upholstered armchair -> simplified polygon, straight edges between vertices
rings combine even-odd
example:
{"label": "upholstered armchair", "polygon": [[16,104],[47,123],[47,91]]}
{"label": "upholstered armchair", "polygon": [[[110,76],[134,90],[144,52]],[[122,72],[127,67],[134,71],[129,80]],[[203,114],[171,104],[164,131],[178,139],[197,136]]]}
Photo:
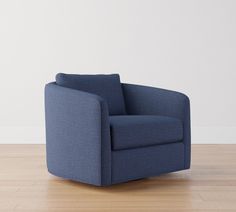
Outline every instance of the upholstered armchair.
{"label": "upholstered armchair", "polygon": [[106,75],[83,75],[63,74],[61,73],[56,75],[56,81],[46,85],[45,90],[46,136],[46,146],[48,171],[54,175],[72,180],[100,186],[105,186],[137,179],[149,177],[190,168],[190,150],[191,146],[190,137],[190,107],[189,98],[185,95],[179,92],[144,86],[122,83],[120,83],[120,79],[118,74]]}

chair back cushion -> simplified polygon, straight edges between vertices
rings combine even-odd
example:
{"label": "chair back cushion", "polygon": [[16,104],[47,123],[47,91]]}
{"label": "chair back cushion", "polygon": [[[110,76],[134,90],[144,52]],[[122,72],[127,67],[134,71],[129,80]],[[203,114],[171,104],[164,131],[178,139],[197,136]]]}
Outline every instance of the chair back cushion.
{"label": "chair back cushion", "polygon": [[124,99],[119,75],[117,74],[104,75],[100,74],[96,75],[86,75],[68,74],[60,73],[56,75],[56,83],[61,86],[70,88],[75,89],[81,90],[86,92],[93,93],[102,97],[107,102],[109,110],[109,114],[112,115],[122,115],[126,114]]}

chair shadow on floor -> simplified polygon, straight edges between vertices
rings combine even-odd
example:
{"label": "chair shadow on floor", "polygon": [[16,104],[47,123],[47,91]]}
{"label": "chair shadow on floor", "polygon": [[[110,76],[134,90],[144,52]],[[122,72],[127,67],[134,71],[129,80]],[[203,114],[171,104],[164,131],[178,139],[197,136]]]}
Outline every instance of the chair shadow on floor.
{"label": "chair shadow on floor", "polygon": [[96,192],[109,193],[128,192],[143,191],[157,190],[162,191],[171,189],[175,187],[184,187],[189,186],[191,180],[188,175],[189,174],[177,172],[179,173],[170,173],[161,175],[156,177],[146,178],[139,179],[130,181],[123,183],[113,185],[104,187],[100,187],[92,185],[82,183],[69,180],[67,180],[55,177],[53,179],[55,180],[55,178],[61,183],[59,184],[69,188],[70,188],[87,191],[92,191]]}

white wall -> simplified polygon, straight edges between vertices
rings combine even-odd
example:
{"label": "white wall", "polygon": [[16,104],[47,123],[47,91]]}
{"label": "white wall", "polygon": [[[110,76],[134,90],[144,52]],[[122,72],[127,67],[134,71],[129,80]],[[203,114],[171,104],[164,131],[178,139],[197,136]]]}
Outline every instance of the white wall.
{"label": "white wall", "polygon": [[191,99],[192,113],[192,131],[193,143],[236,143],[236,16],[236,1],[232,0],[174,0],[170,1],[144,0],[99,0],[95,1],[65,0],[1,0],[0,5],[0,70],[1,74],[0,91],[0,143],[44,143],[44,114],[43,95],[44,83],[54,80],[56,72],[81,73],[120,73],[122,81],[155,86],[181,91],[189,95]]}

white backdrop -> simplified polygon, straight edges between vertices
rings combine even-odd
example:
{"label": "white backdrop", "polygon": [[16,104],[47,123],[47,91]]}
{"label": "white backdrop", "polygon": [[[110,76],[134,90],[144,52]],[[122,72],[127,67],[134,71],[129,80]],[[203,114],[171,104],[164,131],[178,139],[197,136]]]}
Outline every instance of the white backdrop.
{"label": "white backdrop", "polygon": [[0,70],[1,74],[0,91],[0,143],[44,143],[44,112],[43,91],[45,82],[53,81],[56,72],[79,73],[120,73],[122,82],[127,82],[148,85],[176,90],[186,93],[191,98],[192,114],[192,137],[193,143],[236,143],[236,0],[174,0],[170,1],[144,0],[93,0],[36,0],[0,0]]}

